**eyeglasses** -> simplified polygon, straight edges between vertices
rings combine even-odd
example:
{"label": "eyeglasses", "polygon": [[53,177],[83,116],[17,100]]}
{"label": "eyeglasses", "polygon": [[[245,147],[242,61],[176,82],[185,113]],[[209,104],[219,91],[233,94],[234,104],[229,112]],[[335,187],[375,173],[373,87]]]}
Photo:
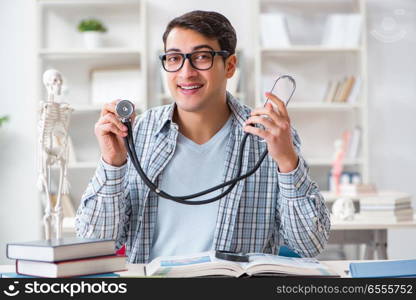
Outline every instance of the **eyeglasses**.
{"label": "eyeglasses", "polygon": [[189,59],[191,65],[194,69],[201,70],[206,70],[210,69],[213,65],[214,57],[217,55],[227,58],[229,56],[229,52],[225,50],[219,51],[197,51],[189,53],[184,54],[184,53],[175,52],[163,54],[159,56],[162,63],[163,68],[168,72],[176,72],[182,68],[186,59]]}

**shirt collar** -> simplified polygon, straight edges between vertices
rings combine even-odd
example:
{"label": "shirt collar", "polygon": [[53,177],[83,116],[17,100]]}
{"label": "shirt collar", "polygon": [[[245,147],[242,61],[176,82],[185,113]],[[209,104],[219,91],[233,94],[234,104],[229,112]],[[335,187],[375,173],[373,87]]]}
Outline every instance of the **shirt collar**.
{"label": "shirt collar", "polygon": [[[234,118],[239,126],[243,127],[245,121],[249,116],[249,110],[240,103],[238,99],[234,98],[230,92],[226,92],[226,99]],[[163,113],[160,120],[160,123],[156,131],[156,135],[162,131],[168,124],[173,124],[173,115],[176,105],[175,101],[167,107],[167,108]]]}

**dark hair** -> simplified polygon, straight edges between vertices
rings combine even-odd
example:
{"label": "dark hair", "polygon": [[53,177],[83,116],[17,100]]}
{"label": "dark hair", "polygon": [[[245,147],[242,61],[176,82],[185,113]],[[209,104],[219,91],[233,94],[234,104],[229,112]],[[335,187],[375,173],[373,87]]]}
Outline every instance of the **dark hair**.
{"label": "dark hair", "polygon": [[211,11],[206,11],[196,10],[184,14],[171,20],[167,26],[163,35],[163,43],[166,50],[166,40],[171,30],[176,27],[194,30],[208,38],[217,39],[222,50],[226,50],[231,55],[235,53],[236,44],[237,42],[236,33],[230,22],[226,17],[219,13]]}

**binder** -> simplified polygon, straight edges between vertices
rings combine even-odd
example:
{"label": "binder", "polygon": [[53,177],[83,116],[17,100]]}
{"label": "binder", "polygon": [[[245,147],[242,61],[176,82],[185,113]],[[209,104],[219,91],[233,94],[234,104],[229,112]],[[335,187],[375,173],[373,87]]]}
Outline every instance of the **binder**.
{"label": "binder", "polygon": [[416,259],[411,260],[384,261],[373,262],[359,263],[350,263],[350,271],[351,277],[356,278],[374,278],[397,277],[416,277]]}

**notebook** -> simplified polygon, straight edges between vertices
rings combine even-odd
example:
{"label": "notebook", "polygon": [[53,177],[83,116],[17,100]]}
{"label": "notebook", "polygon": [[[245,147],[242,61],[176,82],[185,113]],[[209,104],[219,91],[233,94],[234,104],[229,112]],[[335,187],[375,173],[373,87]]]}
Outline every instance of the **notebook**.
{"label": "notebook", "polygon": [[30,260],[39,261],[52,262],[100,256],[114,254],[115,250],[115,240],[75,238],[67,238],[26,242],[8,243],[7,248],[6,256],[10,259]]}

